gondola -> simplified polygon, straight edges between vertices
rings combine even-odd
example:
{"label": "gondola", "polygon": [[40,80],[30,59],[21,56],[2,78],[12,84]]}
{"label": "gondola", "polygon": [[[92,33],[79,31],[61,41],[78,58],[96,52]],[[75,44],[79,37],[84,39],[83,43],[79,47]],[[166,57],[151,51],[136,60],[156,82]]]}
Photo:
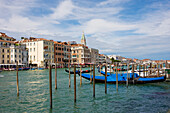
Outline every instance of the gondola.
{"label": "gondola", "polygon": [[[81,73],[89,73],[90,71],[90,70],[82,70]],[[80,70],[76,70],[76,74],[80,73]],[[70,74],[74,74],[74,71],[70,71]],[[67,69],[64,70],[69,73],[69,70]],[[94,70],[91,70],[91,72],[92,71]]]}
{"label": "gondola", "polygon": [[[136,84],[151,83],[157,82],[161,82],[166,80],[166,77],[164,76],[160,76],[156,77],[158,76],[150,77],[139,77],[139,75],[135,73],[134,73],[134,77],[133,75],[132,73],[129,73],[128,80],[130,84],[134,83]],[[127,74],[125,73],[121,74],[118,74],[118,83],[126,83],[127,79]],[[116,74],[111,74],[111,75],[106,77],[107,78],[106,82],[108,83],[112,83],[115,84],[116,82]],[[95,82],[98,83],[103,83],[105,82],[105,76],[95,76]],[[85,74],[83,72],[81,76],[86,79],[89,80],[90,80],[90,74]],[[93,79],[93,75],[91,75],[92,81]],[[134,78],[133,80],[133,76]]]}

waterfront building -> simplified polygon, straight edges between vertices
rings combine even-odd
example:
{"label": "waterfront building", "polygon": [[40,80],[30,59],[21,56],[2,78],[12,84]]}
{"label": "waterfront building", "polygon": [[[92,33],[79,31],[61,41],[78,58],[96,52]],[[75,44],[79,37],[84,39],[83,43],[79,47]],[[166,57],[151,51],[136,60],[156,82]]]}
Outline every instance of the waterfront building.
{"label": "waterfront building", "polygon": [[148,59],[144,59],[142,60],[143,64],[148,64],[152,62],[152,60]]}
{"label": "waterfront building", "polygon": [[102,54],[99,54],[99,64],[106,63],[111,63],[111,62],[110,58],[106,55]]}
{"label": "waterfront building", "polygon": [[59,63],[57,64],[63,67],[64,63],[63,60],[64,62],[64,51],[63,53],[64,48],[63,43],[62,45],[61,41],[55,42],[54,40],[54,62],[57,63]]}
{"label": "waterfront building", "polygon": [[63,42],[59,41],[58,42],[54,41],[54,62],[61,66],[62,67],[68,66],[69,61],[69,57],[71,60],[71,44],[70,46],[67,42]]}
{"label": "waterfront building", "polygon": [[68,45],[78,44],[77,43],[76,41],[68,41]]}
{"label": "waterfront building", "polygon": [[131,58],[126,58],[128,63],[134,63],[133,59]]}
{"label": "waterfront building", "polygon": [[88,47],[86,45],[82,44],[74,44],[72,45],[71,46],[71,51],[72,53],[71,54],[72,58],[71,56],[72,60],[71,58],[71,63],[75,64],[79,64],[82,63],[80,64],[89,63],[91,62],[90,51]]}
{"label": "waterfront building", "polygon": [[133,61],[136,63],[142,63],[142,61],[138,59],[134,58]]}
{"label": "waterfront building", "polygon": [[117,55],[108,55],[108,56],[111,60],[111,58],[115,58],[113,59],[116,60],[122,61],[122,58],[124,57]]}
{"label": "waterfront building", "polygon": [[104,54],[99,54],[99,64],[106,63],[105,56]]}
{"label": "waterfront building", "polygon": [[10,54],[11,61],[10,59],[11,63],[16,63],[18,60],[18,64],[22,64],[22,49],[20,44],[16,43],[14,44],[16,45],[12,45],[10,46],[10,50],[11,56]]}
{"label": "waterfront building", "polygon": [[[3,40],[0,40],[0,63],[3,67],[3,65],[8,67],[5,68],[10,68],[7,66],[13,66],[8,64],[16,64],[18,60],[18,64],[21,65],[28,65],[28,60],[27,58],[28,50],[26,50],[26,46],[23,44],[19,44],[18,42],[14,41],[16,39],[10,37],[5,34],[4,34],[0,36],[3,36],[3,38],[0,38]],[[11,41],[12,39],[13,41]]]}
{"label": "waterfront building", "polygon": [[11,45],[15,45],[15,43],[11,41],[1,40],[0,41],[0,64],[10,64],[11,63],[10,56],[10,47]]}
{"label": "waterfront building", "polygon": [[25,44],[26,44],[26,48],[29,50],[28,57],[29,55],[28,60],[30,65],[40,67],[45,67],[43,66],[47,67],[49,64],[50,63],[54,63],[54,44],[53,40],[49,40],[42,38],[38,38],[30,37],[29,39],[27,38],[22,38],[22,41],[21,39],[20,43]]}
{"label": "waterfront building", "polygon": [[12,37],[7,36],[5,33],[0,32],[0,40],[11,41],[16,41],[16,39]]}
{"label": "waterfront building", "polygon": [[[68,67],[69,62],[71,63],[71,45],[70,46],[67,42],[63,42],[64,48],[64,66]],[[70,60],[70,61],[69,61],[69,60]]]}
{"label": "waterfront building", "polygon": [[123,63],[127,63],[129,61],[124,57],[123,57],[121,62]]}
{"label": "waterfront building", "polygon": [[100,63],[99,62],[99,50],[98,49],[90,48],[89,47],[91,59],[91,63],[96,64]]}

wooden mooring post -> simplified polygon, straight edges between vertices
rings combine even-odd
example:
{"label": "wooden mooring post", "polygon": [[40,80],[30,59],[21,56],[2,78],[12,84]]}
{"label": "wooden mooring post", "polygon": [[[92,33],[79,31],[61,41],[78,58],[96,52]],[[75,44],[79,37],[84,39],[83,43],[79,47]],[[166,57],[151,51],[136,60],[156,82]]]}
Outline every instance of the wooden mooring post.
{"label": "wooden mooring post", "polygon": [[92,65],[90,63],[90,83],[92,83],[92,79],[91,75],[92,75],[91,71],[92,69]]}
{"label": "wooden mooring post", "polygon": [[134,64],[132,64],[132,73],[133,83],[134,85],[135,81],[134,78],[135,80],[134,75]]}
{"label": "wooden mooring post", "polygon": [[102,65],[100,65],[100,77],[101,75],[101,71]]}
{"label": "wooden mooring post", "polygon": [[116,91],[118,91],[118,73],[117,66],[118,68],[118,63],[116,61]]}
{"label": "wooden mooring post", "polygon": [[93,64],[93,97],[95,97],[95,64]]}
{"label": "wooden mooring post", "polygon": [[165,66],[167,70],[168,67],[168,63],[166,59]]}
{"label": "wooden mooring post", "polygon": [[159,64],[157,62],[157,76],[159,76]]}
{"label": "wooden mooring post", "polygon": [[57,63],[55,63],[55,89],[57,89]]}
{"label": "wooden mooring post", "polygon": [[152,63],[150,63],[150,70],[149,75],[152,75]]}
{"label": "wooden mooring post", "polygon": [[126,86],[128,89],[128,81],[129,75],[128,77],[129,73],[128,75],[129,64],[127,62],[127,75]]}
{"label": "wooden mooring post", "polygon": [[80,65],[80,87],[82,84],[82,65]]}
{"label": "wooden mooring post", "polygon": [[140,75],[141,72],[140,71],[141,65],[139,63],[139,77]]}
{"label": "wooden mooring post", "polygon": [[143,75],[145,78],[145,64],[143,64]]}
{"label": "wooden mooring post", "polygon": [[105,94],[107,94],[107,63],[105,66]]}
{"label": "wooden mooring post", "polygon": [[49,86],[50,98],[50,107],[52,110],[52,78],[51,67],[51,63],[49,66]]}
{"label": "wooden mooring post", "polygon": [[145,74],[147,77],[148,72],[147,74],[147,63],[145,66]]}
{"label": "wooden mooring post", "polygon": [[16,70],[16,74],[17,86],[17,96],[19,96],[19,85],[18,72],[18,60],[17,63]]}
{"label": "wooden mooring post", "polygon": [[[69,88],[71,87],[71,76],[70,76],[70,62],[69,62]],[[69,60],[70,61],[70,60]]]}
{"label": "wooden mooring post", "polygon": [[76,65],[74,63],[74,102],[76,102]]}
{"label": "wooden mooring post", "polygon": [[110,65],[110,76],[111,74],[111,63]]}

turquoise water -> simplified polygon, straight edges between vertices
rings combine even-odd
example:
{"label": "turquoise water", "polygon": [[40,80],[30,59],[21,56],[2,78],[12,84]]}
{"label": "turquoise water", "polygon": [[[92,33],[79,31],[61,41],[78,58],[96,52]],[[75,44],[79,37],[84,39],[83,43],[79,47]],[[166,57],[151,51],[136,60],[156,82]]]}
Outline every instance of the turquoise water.
{"label": "turquoise water", "polygon": [[22,112],[54,112],[61,113],[59,112],[80,113],[87,113],[91,112],[93,113],[122,112],[124,113],[129,112],[135,113],[138,112],[146,112],[150,113],[161,112],[170,112],[170,82],[154,83],[139,85],[130,85],[126,88],[125,84],[120,84],[118,92],[116,92],[116,84],[107,84],[107,94],[105,94],[105,84],[96,84],[96,96],[97,97],[93,98],[93,85],[88,80],[82,79],[82,86],[80,86],[80,78],[77,74],[77,101],[78,102],[74,103],[74,75],[71,76],[71,88],[69,88],[69,81],[68,74],[62,69],[58,69],[58,88],[59,89],[55,90],[54,86],[54,70],[52,70],[53,78],[52,82],[53,90],[53,108],[54,109],[50,110],[49,99],[49,71],[47,70],[23,71],[19,71],[19,86],[20,94],[17,98],[16,85],[16,71],[6,72],[1,72],[0,75],[5,75],[0,77],[0,113],[13,112],[17,113]]}

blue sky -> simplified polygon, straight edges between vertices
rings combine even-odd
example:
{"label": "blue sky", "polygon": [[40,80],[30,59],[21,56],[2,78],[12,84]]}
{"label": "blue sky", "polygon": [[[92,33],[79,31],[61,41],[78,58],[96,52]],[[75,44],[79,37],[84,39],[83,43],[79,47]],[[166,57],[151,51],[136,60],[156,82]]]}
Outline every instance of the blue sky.
{"label": "blue sky", "polygon": [[48,39],[52,39],[58,41],[68,41],[75,40],[79,43],[83,30],[85,33],[87,41],[87,45],[92,48],[96,48],[100,50],[100,53],[109,55],[114,54],[120,55],[126,57],[144,59],[144,58],[157,59],[165,59],[170,60],[170,0],[0,0],[1,5],[0,8],[0,32],[4,32],[8,35],[13,37],[19,40],[21,36],[28,37],[32,36],[35,37],[42,37]]}

